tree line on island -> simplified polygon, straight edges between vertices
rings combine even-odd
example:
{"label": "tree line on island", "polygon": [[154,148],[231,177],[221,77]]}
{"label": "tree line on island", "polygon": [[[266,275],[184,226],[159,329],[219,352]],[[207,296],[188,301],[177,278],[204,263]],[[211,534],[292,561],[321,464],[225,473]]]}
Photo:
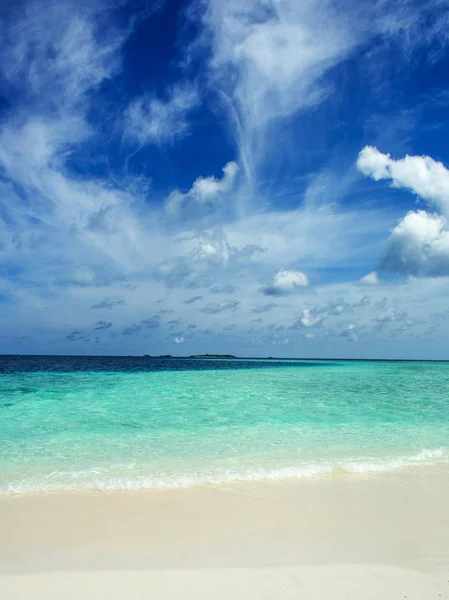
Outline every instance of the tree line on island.
{"label": "tree line on island", "polygon": [[[198,354],[196,355],[191,355],[184,358],[198,359],[202,359],[206,358],[211,359],[236,359],[240,357],[228,354]],[[165,355],[160,355],[154,356],[146,354],[142,358],[163,358],[167,359],[172,358],[181,358],[179,357],[175,357],[169,354]]]}

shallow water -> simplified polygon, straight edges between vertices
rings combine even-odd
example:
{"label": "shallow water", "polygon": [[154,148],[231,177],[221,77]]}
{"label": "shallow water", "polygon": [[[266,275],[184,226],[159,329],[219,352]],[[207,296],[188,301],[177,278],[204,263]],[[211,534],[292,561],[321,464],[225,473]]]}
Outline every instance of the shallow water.
{"label": "shallow water", "polygon": [[237,479],[280,479],[343,472],[358,473],[391,470],[408,466],[449,462],[449,363],[403,362],[190,360],[186,359],[38,357],[0,357],[0,493],[39,491],[58,489],[131,489],[180,486]]}

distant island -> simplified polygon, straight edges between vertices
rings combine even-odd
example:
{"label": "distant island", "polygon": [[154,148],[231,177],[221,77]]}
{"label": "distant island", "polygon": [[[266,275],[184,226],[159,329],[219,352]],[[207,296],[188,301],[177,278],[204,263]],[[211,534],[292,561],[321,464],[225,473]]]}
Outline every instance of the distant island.
{"label": "distant island", "polygon": [[233,355],[217,354],[202,354],[200,355],[192,355],[188,358],[197,358],[204,359],[202,358],[213,359],[235,359],[239,358]]}
{"label": "distant island", "polygon": [[141,358],[162,359],[170,359],[174,358],[181,359],[185,358],[194,359],[238,359],[239,357],[233,355],[221,354],[205,354],[191,355],[187,357],[179,356],[174,357],[174,356],[169,354],[165,355],[152,355],[144,354]]}

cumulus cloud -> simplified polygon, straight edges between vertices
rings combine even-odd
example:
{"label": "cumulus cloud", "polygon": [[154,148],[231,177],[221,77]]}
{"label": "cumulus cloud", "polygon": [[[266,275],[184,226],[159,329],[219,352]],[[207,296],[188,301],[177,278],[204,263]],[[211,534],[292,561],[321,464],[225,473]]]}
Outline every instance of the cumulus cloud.
{"label": "cumulus cloud", "polygon": [[427,156],[407,156],[403,159],[395,160],[371,146],[366,146],[359,155],[357,162],[358,169],[364,174],[376,180],[389,180],[394,187],[407,189],[425,200],[442,214],[421,210],[411,211],[399,221],[393,230],[387,243],[385,255],[380,267],[387,271],[420,277],[431,276],[449,276],[449,170],[442,164]]}
{"label": "cumulus cloud", "polygon": [[105,298],[105,299],[98,303],[91,306],[93,307],[90,308],[97,309],[111,309],[114,307],[119,306],[124,304],[124,299],[122,298]]}
{"label": "cumulus cloud", "polygon": [[152,329],[159,328],[160,326],[160,316],[158,315],[154,315],[154,316],[141,320],[140,323],[146,328]]}
{"label": "cumulus cloud", "polygon": [[183,301],[183,304],[185,304],[189,305],[202,299],[204,297],[202,296],[194,296],[188,299]]}
{"label": "cumulus cloud", "polygon": [[142,331],[143,327],[142,325],[135,324],[124,328],[122,334],[128,336],[134,335]]}
{"label": "cumulus cloud", "polygon": [[71,271],[68,275],[57,280],[58,283],[80,286],[81,287],[106,286],[116,280],[122,279],[115,268],[103,268],[92,265],[81,265]]}
{"label": "cumulus cloud", "polygon": [[345,338],[349,341],[355,341],[358,339],[357,332],[357,325],[353,323],[350,323],[341,331],[340,335]]}
{"label": "cumulus cloud", "polygon": [[361,172],[377,181],[382,180],[390,180],[393,187],[407,189],[424,199],[445,214],[449,216],[449,170],[441,163],[428,156],[412,156],[406,155],[404,159],[395,160],[391,158],[389,154],[383,154],[376,147],[367,146],[360,152],[357,162],[357,167]]}
{"label": "cumulus cloud", "polygon": [[280,270],[275,275],[269,285],[262,287],[262,292],[266,295],[285,295],[293,292],[300,288],[308,286],[309,282],[307,275],[301,272],[293,270]]}
{"label": "cumulus cloud", "polygon": [[107,329],[112,327],[112,322],[108,322],[101,320],[100,320],[96,322],[95,323],[96,326],[92,329],[95,331],[96,330],[102,330]]}
{"label": "cumulus cloud", "polygon": [[371,322],[374,324],[371,332],[373,334],[379,333],[383,335],[395,336],[403,334],[409,330],[415,323],[413,318],[410,316],[408,311],[402,310],[395,308],[389,308],[389,309],[371,318]]}
{"label": "cumulus cloud", "polygon": [[449,234],[448,221],[444,216],[433,214],[420,210],[415,212],[409,212],[394,228],[387,243],[386,253],[382,265],[385,270],[415,276],[449,276]]}
{"label": "cumulus cloud", "polygon": [[89,341],[89,336],[77,330],[73,330],[71,333],[66,336],[66,339],[71,342],[78,341]]}
{"label": "cumulus cloud", "polygon": [[360,279],[360,283],[364,285],[376,285],[380,282],[378,275],[376,271],[372,271]]}
{"label": "cumulus cloud", "polygon": [[229,242],[226,234],[223,228],[211,231],[195,234],[190,241],[189,247],[193,245],[193,249],[187,252],[182,256],[162,263],[158,268],[158,276],[168,287],[188,287],[193,288],[210,285],[227,273],[235,275],[246,267],[256,253],[261,252],[261,248],[256,245],[247,244],[241,247],[232,246]]}
{"label": "cumulus cloud", "polygon": [[215,314],[231,310],[236,310],[240,303],[238,300],[234,299],[232,300],[225,300],[217,302],[211,302],[204,306],[201,310],[202,312],[211,314]]}
{"label": "cumulus cloud", "polygon": [[252,310],[253,313],[263,313],[271,311],[278,306],[274,303],[267,303],[265,304],[255,306]]}
{"label": "cumulus cloud", "polygon": [[165,200],[165,210],[168,217],[176,220],[181,219],[185,222],[187,220],[206,218],[211,215],[217,215],[222,216],[227,213],[232,213],[233,206],[229,201],[229,193],[233,188],[239,168],[235,162],[231,161],[224,166],[223,171],[223,175],[220,179],[213,176],[205,177],[200,177],[195,180],[190,190],[184,193],[179,190],[174,190]]}
{"label": "cumulus cloud", "polygon": [[324,304],[307,307],[302,310],[300,315],[292,327],[297,329],[321,326],[327,320],[353,314],[359,310],[363,310],[370,302],[369,296],[364,295],[359,300],[352,302],[346,302],[342,299],[338,299],[334,301],[330,301]]}
{"label": "cumulus cloud", "polygon": [[177,138],[187,135],[190,131],[189,114],[199,103],[199,96],[196,88],[191,85],[175,85],[167,94],[166,100],[149,95],[134,100],[128,107],[125,113],[125,132],[127,136],[135,139],[142,145],[152,143],[172,142]]}
{"label": "cumulus cloud", "polygon": [[321,325],[321,324],[328,315],[319,308],[304,308],[299,318],[295,324],[295,328],[304,327],[312,327]]}
{"label": "cumulus cloud", "polygon": [[408,315],[406,311],[398,311],[393,308],[391,308],[384,312],[372,318],[372,321],[382,325],[390,322],[399,321],[403,321],[407,319]]}
{"label": "cumulus cloud", "polygon": [[220,286],[216,286],[212,287],[209,291],[214,294],[226,294],[233,293],[235,292],[235,288],[231,285],[224,285]]}
{"label": "cumulus cloud", "polygon": [[96,273],[93,267],[87,266],[81,266],[70,273],[66,280],[67,283],[77,285],[84,286],[88,286],[95,285],[97,280]]}

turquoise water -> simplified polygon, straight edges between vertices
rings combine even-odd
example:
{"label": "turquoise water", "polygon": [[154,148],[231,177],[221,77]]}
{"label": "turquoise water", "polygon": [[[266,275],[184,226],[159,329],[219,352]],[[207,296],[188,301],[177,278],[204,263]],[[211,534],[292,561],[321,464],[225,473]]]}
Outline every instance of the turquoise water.
{"label": "turquoise water", "polygon": [[236,480],[278,479],[314,476],[341,472],[362,473],[449,462],[449,363],[330,362],[314,363],[209,361],[156,361],[82,359],[69,363],[56,359],[37,359],[32,366],[21,358],[4,365],[0,376],[0,493],[40,491],[60,489],[132,489],[182,486],[200,483]]}

